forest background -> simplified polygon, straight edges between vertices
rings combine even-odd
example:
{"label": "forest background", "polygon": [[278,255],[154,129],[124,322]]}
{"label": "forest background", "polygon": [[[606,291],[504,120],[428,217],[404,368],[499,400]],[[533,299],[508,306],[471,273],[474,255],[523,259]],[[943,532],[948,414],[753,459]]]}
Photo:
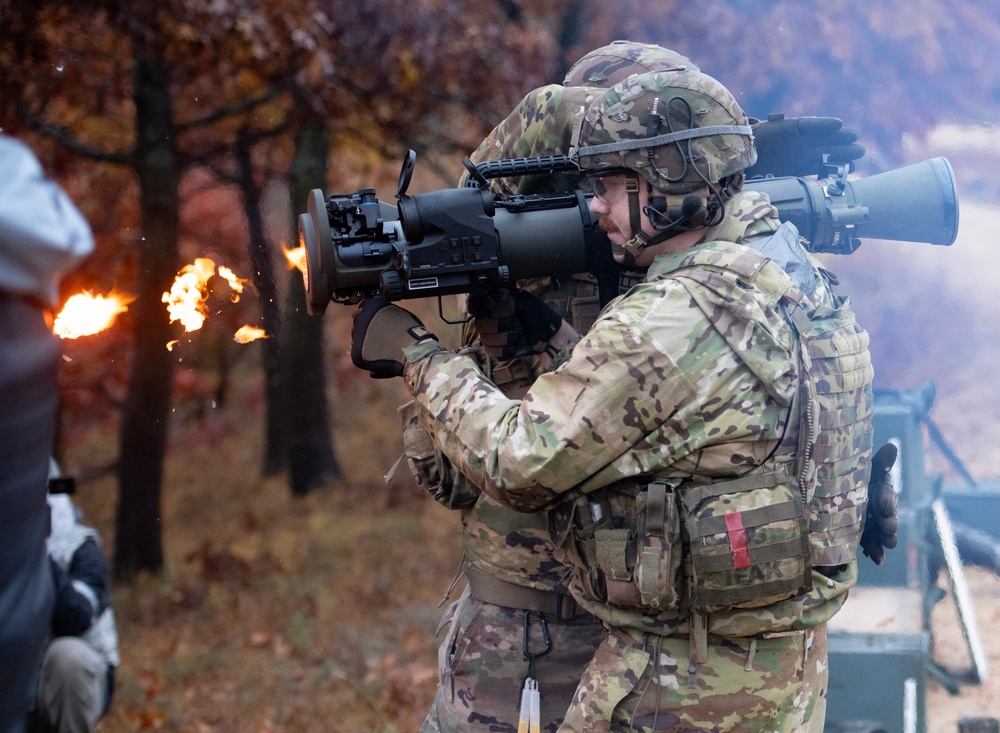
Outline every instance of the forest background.
{"label": "forest background", "polygon": [[[962,210],[958,241],[951,247],[872,241],[848,257],[826,256],[872,335],[878,388],[935,391],[934,418],[974,477],[999,477],[1000,394],[993,377],[1000,352],[997,161],[996,121],[1000,116],[1000,13],[977,0],[886,0],[876,3],[725,0],[597,3],[592,0],[376,0],[75,2],[0,0],[0,130],[26,141],[91,221],[98,249],[63,285],[63,294],[119,291],[135,298],[109,331],[64,343],[57,457],[79,481],[78,502],[103,535],[113,565],[123,656],[117,703],[101,728],[218,731],[415,730],[434,692],[436,607],[459,563],[458,520],[426,497],[394,492],[381,479],[402,449],[396,409],[406,398],[399,380],[375,381],[349,364],[349,309],[333,304],[322,319],[305,315],[301,278],[281,252],[295,246],[295,220],[311,187],[338,194],[374,186],[390,202],[405,149],[419,153],[411,194],[455,185],[464,157],[529,89],[554,81],[584,52],[618,37],[653,42],[679,50],[734,91],[748,114],[836,115],[858,132],[868,151],[854,175],[870,176],[943,154],[954,167]],[[237,302],[219,285],[204,328],[190,333],[169,320],[162,299],[180,268],[198,256],[229,267],[251,287]],[[445,340],[455,330],[437,321],[437,303],[410,303]],[[231,339],[240,324],[259,325],[269,337],[244,345]],[[948,475],[952,467],[932,453],[929,468]]]}

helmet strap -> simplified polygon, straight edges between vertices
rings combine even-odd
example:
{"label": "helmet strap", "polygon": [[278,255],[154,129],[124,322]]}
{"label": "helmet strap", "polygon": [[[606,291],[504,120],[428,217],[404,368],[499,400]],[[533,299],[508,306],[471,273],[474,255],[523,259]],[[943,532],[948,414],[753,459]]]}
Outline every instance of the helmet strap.
{"label": "helmet strap", "polygon": [[641,211],[639,199],[639,175],[633,171],[627,171],[625,181],[625,189],[628,196],[631,235],[634,239],[642,230]]}
{"label": "helmet strap", "polygon": [[639,175],[633,171],[629,170],[625,174],[625,189],[628,196],[630,225],[631,234],[630,238],[621,248],[624,252],[624,264],[629,268],[635,267],[635,258],[645,247],[648,238],[642,230],[641,210],[639,198]]}
{"label": "helmet strap", "polygon": [[645,232],[640,231],[624,244],[620,247],[624,252],[624,264],[628,269],[632,269],[636,267],[636,259],[642,250],[653,243]]}
{"label": "helmet strap", "polygon": [[[624,264],[628,267],[635,267],[635,260],[645,248],[659,243],[690,229],[691,220],[687,217],[679,218],[680,209],[670,209],[670,213],[678,218],[674,225],[664,227],[658,224],[653,213],[652,217],[649,212],[645,212],[658,232],[652,236],[642,230],[642,211],[640,206],[638,193],[639,177],[634,171],[628,171],[626,178],[626,190],[629,196],[630,225],[632,237],[621,248],[625,254]],[[658,203],[666,208],[666,198],[658,197],[659,200],[652,198],[653,187],[646,181],[652,208],[659,212]],[[699,205],[698,209],[702,209],[700,197],[696,197]]]}

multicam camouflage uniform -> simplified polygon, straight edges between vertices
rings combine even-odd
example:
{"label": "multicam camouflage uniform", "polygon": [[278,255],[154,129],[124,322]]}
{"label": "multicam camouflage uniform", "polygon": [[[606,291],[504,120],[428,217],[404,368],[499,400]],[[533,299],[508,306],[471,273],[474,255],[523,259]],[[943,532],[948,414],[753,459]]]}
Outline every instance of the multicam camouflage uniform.
{"label": "multicam camouflage uniform", "polygon": [[[546,514],[513,512],[472,485],[429,445],[410,405],[403,413],[404,433],[410,437],[407,453],[418,481],[446,506],[462,510],[463,569],[480,597],[472,596],[468,589],[446,612],[440,625],[452,624],[439,650],[439,689],[421,732],[517,730],[521,683],[529,669],[523,648],[526,630],[530,638],[530,651],[549,649],[532,663],[531,673],[541,690],[541,730],[554,732],[560,724],[586,666],[592,657],[603,631],[601,624],[573,601],[567,587],[571,569],[555,556]],[[533,91],[496,127],[471,157],[474,162],[567,153],[573,123],[582,109],[591,102],[597,87],[610,86],[632,71],[695,67],[688,59],[658,46],[618,41],[585,56],[567,75],[567,86],[549,85]],[[593,276],[582,274],[558,283],[545,279],[518,284],[543,298],[581,333],[585,333],[600,313],[600,294]],[[520,397],[542,371],[536,358],[497,362],[480,353],[475,356],[483,372],[509,396]],[[577,188],[580,172],[493,179],[491,183],[495,196],[562,193]],[[636,274],[622,274],[621,287],[627,290],[637,279]],[[550,608],[542,617],[525,617],[526,610],[537,611]],[[539,640],[545,622],[550,643]],[[470,331],[466,342],[472,343],[476,335]]]}
{"label": "multicam camouflage uniform", "polygon": [[[731,475],[734,465],[753,465],[769,455],[785,426],[794,382],[789,328],[773,307],[759,307],[753,340],[745,344],[746,324],[729,332],[711,318],[733,316],[694,301],[687,288],[669,277],[675,262],[663,257],[654,265],[648,282],[612,305],[559,371],[541,377],[521,404],[486,388],[477,367],[468,358],[435,354],[421,360],[432,347],[415,347],[406,374],[423,419],[460,469],[480,478],[487,493],[528,512],[587,491],[592,486],[607,486],[652,473],[663,461],[676,475],[704,474]],[[814,570],[811,591],[766,607],[709,615],[707,658],[698,666],[696,687],[688,687],[689,614],[670,609],[655,615],[611,605],[595,596],[584,575],[575,578],[577,600],[613,629],[585,673],[564,730],[597,730],[613,716],[615,726],[670,730],[671,715],[693,729],[723,726],[740,710],[756,706],[758,721],[770,730],[799,730],[796,726],[823,719],[826,678],[824,622],[839,609],[857,576],[854,560],[832,569]],[[683,706],[698,706],[705,695],[724,696],[730,706],[719,720],[685,717]],[[742,195],[750,200],[734,208],[733,216],[766,231],[769,217],[753,219],[767,209],[754,193]],[[819,277],[813,299],[830,302],[826,278]],[[733,382],[742,385],[737,410],[726,394]],[[698,421],[693,416],[711,407],[712,419]],[[656,409],[644,408],[637,395],[654,402]],[[644,695],[633,692],[648,684],[657,685]],[[731,674],[750,665],[755,674]],[[658,712],[658,729],[648,725]]]}
{"label": "multicam camouflage uniform", "polygon": [[[472,358],[446,352],[429,340],[406,350],[405,380],[416,402],[418,420],[457,468],[495,500],[525,513],[552,509],[562,548],[578,569],[571,586],[578,602],[603,620],[610,631],[587,668],[560,731],[644,730],[821,731],[826,677],[825,622],[839,609],[856,577],[856,536],[871,450],[871,371],[866,334],[854,322],[848,306],[833,295],[829,276],[799,247],[794,229],[778,231],[774,210],[764,203],[734,201],[728,216],[701,246],[656,259],[644,282],[611,303],[561,367],[540,377],[520,401],[493,388]],[[738,504],[738,519],[768,514],[760,535],[807,542],[781,562],[805,569],[795,589],[741,603],[709,602],[717,576],[720,586],[742,566],[761,574],[761,586],[786,573],[758,560],[704,573],[710,585],[694,576],[710,533],[693,542],[694,531],[725,517],[724,544],[735,558],[738,542],[752,537],[715,503],[708,515],[695,517],[689,498],[746,483],[778,493],[751,494],[734,488],[718,501]],[[735,245],[733,218],[748,227],[778,232],[764,244],[784,240],[789,261],[809,266],[783,268],[746,246]],[[798,516],[775,516],[771,505],[742,506],[757,496],[779,496],[783,506],[799,505]],[[803,341],[813,317],[833,319],[830,340]],[[606,532],[595,553],[589,545],[595,536],[578,531],[589,522]],[[817,409],[801,412],[793,408],[800,399]],[[656,515],[662,524],[627,523]],[[795,475],[805,495],[796,500],[795,483],[787,478]],[[765,487],[761,476],[785,477]]]}
{"label": "multicam camouflage uniform", "polygon": [[[571,568],[555,557],[546,513],[518,513],[482,493],[435,451],[409,408],[404,415],[404,432],[417,445],[406,450],[419,479],[446,507],[461,509],[464,572],[470,583],[461,597],[446,612],[440,625],[451,624],[439,651],[439,688],[421,732],[517,731],[522,682],[530,672],[525,653],[541,654],[531,663],[530,673],[540,684],[541,730],[554,733],[561,723],[584,670],[596,650],[604,629],[598,620],[575,603],[567,588]],[[474,162],[497,158],[530,157],[564,151],[575,114],[592,99],[592,90],[553,85],[533,91],[491,134],[472,157]],[[600,310],[596,285],[586,275],[558,285],[546,279],[519,284],[543,297],[581,331],[585,332]],[[471,351],[483,372],[509,396],[521,396],[542,370],[536,357],[498,362],[475,350]],[[494,194],[551,193],[575,189],[579,173],[495,181]],[[473,343],[476,335],[470,330],[466,341]]]}

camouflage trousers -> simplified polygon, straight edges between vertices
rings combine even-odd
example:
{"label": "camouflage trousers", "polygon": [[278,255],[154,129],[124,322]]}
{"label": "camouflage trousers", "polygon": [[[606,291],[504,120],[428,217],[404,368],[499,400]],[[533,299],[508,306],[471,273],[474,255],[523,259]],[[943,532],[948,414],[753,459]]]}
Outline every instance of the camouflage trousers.
{"label": "camouflage trousers", "polygon": [[439,650],[439,686],[430,711],[420,729],[422,733],[517,733],[522,686],[529,672],[529,664],[524,655],[524,643],[527,638],[530,653],[546,652],[534,659],[532,676],[537,680],[540,693],[541,731],[555,733],[562,721],[585,668],[595,653],[604,631],[599,621],[590,616],[558,623],[547,616],[543,626],[541,614],[532,612],[526,629],[525,611],[486,603],[471,596],[467,588],[461,598],[450,607],[442,619],[441,627],[450,622],[450,628]]}
{"label": "camouflage trousers", "polygon": [[687,638],[647,636],[638,639],[617,628],[605,638],[585,673],[559,733],[620,733],[636,731],[643,733],[692,733],[696,731],[730,733],[823,733],[828,675],[827,662],[826,625],[784,636],[730,639],[710,636],[707,661],[697,666],[696,674],[689,675],[689,642]]}

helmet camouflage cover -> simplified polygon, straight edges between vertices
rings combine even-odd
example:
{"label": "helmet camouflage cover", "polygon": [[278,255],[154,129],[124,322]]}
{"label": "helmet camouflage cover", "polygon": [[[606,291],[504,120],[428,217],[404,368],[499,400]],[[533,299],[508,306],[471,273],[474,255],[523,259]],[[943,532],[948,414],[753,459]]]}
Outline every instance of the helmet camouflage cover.
{"label": "helmet camouflage cover", "polygon": [[[575,120],[589,105],[601,90],[584,87],[569,87],[553,84],[538,88],[527,94],[516,108],[485,138],[471,158],[473,163],[495,160],[568,154]],[[494,193],[540,194],[570,191],[576,188],[581,177],[578,170],[568,172],[496,179],[491,183]]]}
{"label": "helmet camouflage cover", "polygon": [[698,67],[686,56],[658,45],[622,40],[618,40],[585,54],[577,61],[566,74],[563,84],[567,86],[588,86],[608,88],[622,81],[631,75],[661,71],[699,71]]}
{"label": "helmet camouflage cover", "polygon": [[[593,101],[595,95],[632,75],[656,71],[698,71],[698,67],[687,57],[669,49],[652,44],[620,40],[594,50],[581,57],[567,73],[562,86],[555,84],[544,86],[529,92],[507,118],[494,128],[471,157],[473,164],[493,160],[567,154],[570,148],[572,132],[578,115]],[[552,174],[496,179],[491,184],[494,193],[519,194],[554,193],[568,191],[577,187],[580,176],[576,171]],[[459,185],[464,185],[466,178],[464,174]]]}
{"label": "helmet camouflage cover", "polygon": [[747,117],[730,92],[717,80],[699,71],[679,70],[647,73],[631,76],[602,93],[587,110],[571,153],[585,173],[634,171],[640,174],[656,189],[668,194],[683,194],[717,182],[752,165],[756,160],[752,134]]}

